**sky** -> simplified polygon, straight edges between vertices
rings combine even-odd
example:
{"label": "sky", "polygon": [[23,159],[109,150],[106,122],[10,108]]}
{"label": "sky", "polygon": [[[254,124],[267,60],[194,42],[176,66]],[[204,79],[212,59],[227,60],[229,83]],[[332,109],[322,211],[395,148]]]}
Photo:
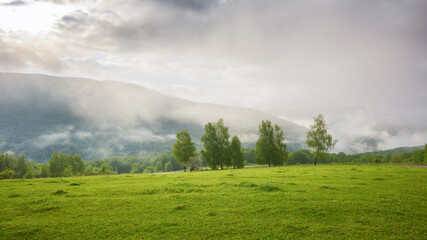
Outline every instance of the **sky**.
{"label": "sky", "polygon": [[134,83],[171,95],[194,101],[248,107],[261,110],[308,127],[318,113],[324,114],[332,134],[338,138],[338,149],[348,145],[370,145],[374,149],[384,149],[402,146],[424,145],[427,141],[427,1],[421,0],[359,0],[355,1],[333,0],[284,1],[280,0],[135,0],[122,1],[65,0],[0,0],[0,72],[40,73],[59,76],[86,77],[101,80],[113,80]]}

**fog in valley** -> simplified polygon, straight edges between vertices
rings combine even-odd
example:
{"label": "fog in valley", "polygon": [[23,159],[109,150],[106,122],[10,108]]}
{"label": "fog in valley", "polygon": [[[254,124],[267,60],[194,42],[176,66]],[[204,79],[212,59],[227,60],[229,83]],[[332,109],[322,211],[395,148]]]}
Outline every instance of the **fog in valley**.
{"label": "fog in valley", "polygon": [[[91,145],[86,151],[93,151],[100,156],[109,156],[118,151],[124,153],[131,143],[156,141],[173,142],[176,132],[186,127],[198,141],[205,123],[223,118],[233,134],[237,134],[248,146],[256,141],[260,120],[269,119],[283,127],[286,141],[296,148],[304,146],[305,131],[319,112],[325,115],[331,134],[340,141],[334,151],[351,153],[425,144],[427,133],[427,80],[427,17],[427,3],[423,1],[346,1],[290,1],[190,0],[180,1],[166,0],[128,1],[124,4],[116,1],[12,1],[0,4],[0,72],[9,72],[0,75],[0,107],[12,113],[2,117],[2,123],[20,123],[15,115],[25,113],[28,121],[20,125],[22,139],[14,141],[14,149],[23,149],[19,144],[37,149],[77,142],[82,146]],[[17,126],[4,126],[0,138],[0,150],[13,150],[5,137],[17,130]],[[59,77],[77,77],[72,79]]]}

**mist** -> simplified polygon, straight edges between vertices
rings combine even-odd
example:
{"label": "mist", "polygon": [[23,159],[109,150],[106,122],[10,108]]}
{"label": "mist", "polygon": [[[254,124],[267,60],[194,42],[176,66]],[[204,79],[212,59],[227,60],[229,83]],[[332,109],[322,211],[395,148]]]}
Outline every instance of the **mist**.
{"label": "mist", "polygon": [[56,147],[72,153],[76,151],[91,159],[116,155],[126,155],[133,154],[146,156],[152,153],[159,153],[170,150],[175,139],[175,133],[187,128],[195,141],[199,144],[204,124],[223,118],[226,124],[230,129],[230,134],[239,136],[243,143],[253,144],[257,140],[258,125],[263,120],[268,119],[282,127],[286,131],[285,140],[292,146],[301,146],[306,129],[296,124],[253,109],[233,107],[213,104],[197,103],[175,97],[164,95],[158,92],[132,84],[109,81],[98,81],[89,79],[56,77],[37,74],[24,74],[0,73],[0,97],[1,103],[0,110],[8,114],[1,115],[0,121],[1,129],[0,142],[6,143],[1,146],[5,151],[9,150],[32,157],[31,152],[42,152],[45,159]]}
{"label": "mist", "polygon": [[[175,1],[171,0],[151,1],[128,1],[124,4],[108,1],[83,1],[45,1],[54,9],[64,9],[64,14],[58,16],[44,33],[30,34],[9,30],[0,23],[0,71],[51,74],[61,76],[86,77],[101,80],[113,80],[136,84],[150,89],[141,97],[132,88],[112,83],[103,85],[101,93],[97,93],[96,84],[79,89],[78,84],[70,86],[78,92],[87,92],[74,98],[67,91],[60,94],[71,101],[71,109],[76,115],[101,124],[114,123],[134,129],[142,122],[155,125],[158,119],[164,117],[200,124],[223,117],[233,130],[252,142],[260,118],[245,114],[243,124],[233,124],[240,117],[222,107],[213,107],[215,111],[187,103],[201,102],[263,110],[268,118],[280,117],[308,128],[317,113],[324,114],[332,132],[339,141],[336,151],[355,152],[384,149],[402,146],[423,145],[427,140],[426,109],[427,43],[427,3],[423,1],[279,1],[275,0],[259,1],[220,0],[204,1]],[[24,9],[32,5],[23,0],[19,6],[5,5],[0,7],[3,11]],[[163,93],[165,98],[157,98],[157,92]]]}

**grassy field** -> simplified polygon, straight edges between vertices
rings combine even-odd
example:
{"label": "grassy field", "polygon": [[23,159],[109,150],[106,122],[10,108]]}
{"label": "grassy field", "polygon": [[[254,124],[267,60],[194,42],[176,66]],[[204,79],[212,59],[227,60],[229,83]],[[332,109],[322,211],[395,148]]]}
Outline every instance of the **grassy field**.
{"label": "grassy field", "polygon": [[0,239],[7,239],[115,239],[119,238],[128,239],[295,239],[299,238],[316,239],[427,239],[427,168],[400,166],[329,165],[311,166],[306,165],[271,168],[254,168],[248,169],[167,174],[118,175],[64,178],[0,180]]}

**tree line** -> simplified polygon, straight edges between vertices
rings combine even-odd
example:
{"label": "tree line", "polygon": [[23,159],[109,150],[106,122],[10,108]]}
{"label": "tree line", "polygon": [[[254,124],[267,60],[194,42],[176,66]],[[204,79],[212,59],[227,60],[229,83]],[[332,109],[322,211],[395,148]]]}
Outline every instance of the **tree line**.
{"label": "tree line", "polygon": [[[375,152],[371,152],[355,154],[347,154],[343,152],[335,153],[329,153],[322,155],[318,162],[327,163],[378,163],[387,164],[391,163],[400,164],[427,164],[427,143],[423,149],[402,148],[394,149],[387,151]],[[294,151],[289,154],[288,165],[301,164],[308,164],[313,163],[315,157],[310,150],[306,149],[302,149],[300,150]]]}
{"label": "tree line", "polygon": [[385,151],[359,154],[327,153],[337,143],[328,132],[323,115],[319,114],[314,120],[314,124],[308,129],[306,143],[311,149],[303,149],[287,153],[284,141],[284,132],[278,125],[274,125],[268,120],[261,122],[258,128],[259,136],[254,149],[248,148],[242,148],[240,139],[236,136],[231,137],[228,128],[220,118],[217,122],[210,122],[204,125],[205,132],[201,138],[203,149],[197,152],[195,143],[191,139],[189,131],[185,129],[176,134],[176,139],[171,152],[146,157],[128,156],[119,156],[102,159],[98,159],[85,162],[77,153],[75,155],[53,152],[47,164],[30,161],[26,161],[24,155],[18,156],[12,153],[0,153],[0,179],[13,178],[58,177],[63,177],[85,175],[97,175],[112,174],[168,172],[182,170],[196,171],[208,167],[212,170],[231,168],[242,168],[248,164],[258,164],[274,166],[298,164],[337,163],[392,163],[427,164],[427,144],[421,149],[414,149],[410,151],[406,148],[401,148]]}
{"label": "tree line", "polygon": [[51,156],[47,164],[43,163],[36,163],[32,161],[26,161],[25,156],[23,155],[18,156],[13,153],[8,153],[0,154],[0,179],[17,178],[29,178],[52,177],[70,177],[68,176],[119,174],[127,174],[163,172],[177,171],[182,169],[182,166],[176,161],[171,152],[156,155],[152,155],[148,157],[126,156],[119,156],[102,159],[97,159],[85,162],[79,155],[75,155],[60,153],[54,151]]}
{"label": "tree line", "polygon": [[[284,132],[278,125],[274,125],[268,120],[261,122],[259,126],[259,137],[255,145],[255,150],[242,149],[240,139],[236,136],[230,137],[229,129],[221,118],[216,122],[210,122],[204,125],[205,134],[200,138],[204,148],[198,152],[187,129],[177,133],[176,140],[171,153],[160,154],[156,157],[115,157],[84,162],[79,155],[75,155],[53,152],[48,164],[39,164],[25,161],[25,156],[16,157],[6,154],[0,156],[0,178],[65,177],[83,175],[117,174],[128,173],[148,173],[178,170],[182,169],[191,171],[198,170],[203,166],[207,166],[212,170],[228,168],[243,168],[246,163],[266,164],[270,166],[279,166],[287,163],[288,155],[284,141]],[[321,137],[325,138],[326,131],[314,133],[311,138],[314,142],[313,147],[317,152],[317,156],[330,148],[330,145],[321,146],[318,144],[328,144],[315,139]],[[326,134],[326,138],[331,137]],[[324,121],[322,117],[320,122]]]}
{"label": "tree line", "polygon": [[[83,174],[76,172],[75,176],[80,175],[128,174],[163,172],[178,171],[183,169],[183,166],[175,160],[172,151],[155,156],[146,157],[128,156],[121,156],[95,160],[84,162],[84,169]],[[335,153],[326,153],[321,156],[318,161],[322,163],[334,163],[357,164],[361,163],[398,164],[427,164],[427,144],[422,148],[399,148],[386,151],[355,154],[347,154],[343,152]],[[49,169],[49,164],[37,163],[26,160],[24,155],[17,156],[11,153],[0,153],[0,179],[15,178],[28,178],[53,177]],[[302,149],[293,152],[289,152],[287,160],[284,164],[288,165],[303,164],[313,164],[315,157],[310,149]],[[243,154],[244,164],[257,164],[255,161],[255,149],[251,148],[242,148]],[[198,170],[207,166],[200,152],[195,152],[199,159]],[[70,176],[71,171],[66,172],[61,176]]]}
{"label": "tree line", "polygon": [[[253,152],[241,149],[241,142],[237,136],[233,136],[230,143],[229,128],[224,125],[223,119],[220,119],[216,122],[210,122],[204,125],[205,134],[200,138],[203,145],[203,149],[201,153],[207,165],[213,170],[222,169],[230,167],[237,168],[244,168],[245,158],[252,160],[257,164],[265,164],[269,166],[278,166],[286,164],[289,156],[284,141],[284,132],[277,124],[273,125],[269,120],[262,120],[258,128],[259,132],[258,139],[255,144],[255,148]],[[328,131],[327,125],[323,115],[319,114],[314,120],[314,124],[311,125],[306,136],[306,145],[311,148],[314,158],[314,166],[330,150],[336,145],[337,141],[332,138]],[[184,129],[176,135],[177,140],[173,147],[173,152],[175,157],[181,164],[185,164],[191,160],[195,153],[195,143],[192,141],[188,130]]]}
{"label": "tree line", "polygon": [[[201,154],[206,165],[212,170],[228,168],[243,168],[245,165],[245,156],[249,158],[257,164],[265,164],[277,166],[282,165],[286,162],[288,154],[286,150],[286,144],[284,144],[284,131],[277,125],[273,126],[271,122],[263,120],[259,126],[259,137],[255,145],[255,149],[253,153],[242,149],[240,139],[236,136],[231,137],[229,133],[229,128],[224,123],[223,119],[220,119],[216,122],[208,122],[204,127],[205,132],[201,138],[203,145],[203,150],[201,150]],[[184,165],[184,166],[194,158],[196,151],[195,143],[193,142],[187,128],[176,134],[176,142],[173,146],[173,153],[178,162]]]}

